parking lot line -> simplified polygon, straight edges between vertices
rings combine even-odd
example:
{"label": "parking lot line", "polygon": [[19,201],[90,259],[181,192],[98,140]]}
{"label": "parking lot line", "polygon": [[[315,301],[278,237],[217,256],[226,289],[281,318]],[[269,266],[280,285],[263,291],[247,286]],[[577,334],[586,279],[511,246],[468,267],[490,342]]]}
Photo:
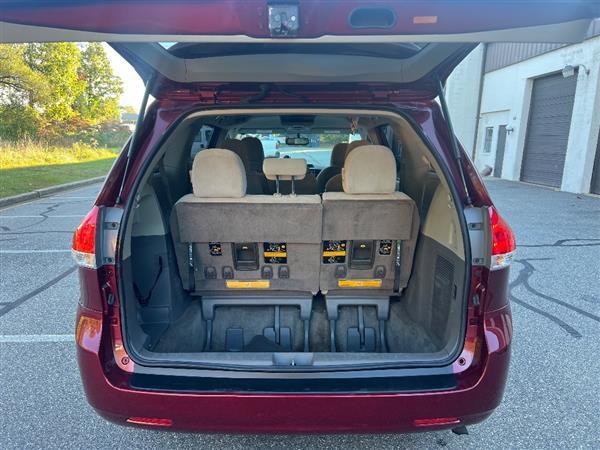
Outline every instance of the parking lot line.
{"label": "parking lot line", "polygon": [[0,343],[30,343],[53,342],[72,342],[75,338],[73,334],[39,334],[35,335],[0,335]]}
{"label": "parking lot line", "polygon": [[47,253],[68,253],[72,251],[69,249],[42,249],[40,250],[0,250],[0,254],[26,254]]}
{"label": "parking lot line", "polygon": [[73,215],[47,215],[49,216],[43,215],[1,215],[0,213],[0,219],[5,218],[19,219],[26,218],[39,218],[43,217],[50,218],[81,218],[85,216],[83,214]]}

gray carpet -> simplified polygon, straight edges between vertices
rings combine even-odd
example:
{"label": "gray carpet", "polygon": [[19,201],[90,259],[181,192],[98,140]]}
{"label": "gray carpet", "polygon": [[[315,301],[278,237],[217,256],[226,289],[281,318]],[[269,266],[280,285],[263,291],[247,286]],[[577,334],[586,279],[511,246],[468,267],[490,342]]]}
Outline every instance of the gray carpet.
{"label": "gray carpet", "polygon": [[[265,328],[273,327],[275,307],[266,306],[234,306],[216,308],[211,351],[225,351],[226,329],[231,328],[243,328],[244,344],[247,345],[255,335],[262,335]],[[390,309],[390,319],[386,325],[387,344],[391,353],[411,353],[434,352],[440,349],[433,341],[424,328],[410,319],[401,302],[392,302]],[[184,314],[165,331],[155,348],[155,352],[201,352],[204,346],[206,327],[201,314],[201,299],[192,302]],[[329,323],[324,305],[321,300],[315,300],[310,323],[310,352],[328,352],[330,348],[329,335]],[[291,328],[293,351],[302,351],[304,326],[299,314],[299,309],[292,306],[280,307],[281,313],[280,318],[282,327]],[[341,307],[339,313],[339,319],[336,326],[336,344],[339,352],[347,351],[347,328],[358,326],[357,307]],[[364,307],[365,326],[373,328],[379,337],[379,328],[375,307]]]}

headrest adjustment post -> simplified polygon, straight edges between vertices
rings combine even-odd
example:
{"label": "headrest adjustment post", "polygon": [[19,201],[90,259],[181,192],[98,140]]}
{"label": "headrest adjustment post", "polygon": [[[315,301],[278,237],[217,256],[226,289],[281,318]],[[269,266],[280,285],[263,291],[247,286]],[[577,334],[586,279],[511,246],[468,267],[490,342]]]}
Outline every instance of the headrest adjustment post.
{"label": "headrest adjustment post", "polygon": [[280,196],[280,182],[279,175],[276,175],[276,191],[275,195],[278,196]]}

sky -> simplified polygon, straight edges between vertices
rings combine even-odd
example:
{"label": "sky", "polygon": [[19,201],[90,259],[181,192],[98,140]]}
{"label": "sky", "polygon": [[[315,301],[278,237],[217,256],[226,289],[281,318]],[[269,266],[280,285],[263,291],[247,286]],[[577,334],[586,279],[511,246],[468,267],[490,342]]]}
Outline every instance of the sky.
{"label": "sky", "polygon": [[132,67],[117,53],[107,44],[103,44],[112,67],[115,74],[120,77],[123,82],[124,92],[121,97],[120,102],[121,106],[133,106],[137,112],[138,110],[144,94],[144,86],[142,80]]}

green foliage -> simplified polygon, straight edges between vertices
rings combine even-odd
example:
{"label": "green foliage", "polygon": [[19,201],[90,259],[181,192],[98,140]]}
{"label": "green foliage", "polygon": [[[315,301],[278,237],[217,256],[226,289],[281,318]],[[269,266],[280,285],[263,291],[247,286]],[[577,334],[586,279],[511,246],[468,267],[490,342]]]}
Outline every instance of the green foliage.
{"label": "green foliage", "polygon": [[49,122],[66,120],[77,116],[78,114],[74,107],[75,102],[85,89],[85,83],[79,71],[81,56],[81,52],[75,43],[64,42],[66,43],[38,43],[26,44],[24,54],[25,64],[33,70],[39,73],[47,80],[49,87],[49,94],[46,101],[38,105],[43,111],[44,118]]}
{"label": "green foliage", "polygon": [[136,114],[138,114],[138,110],[136,110],[133,106],[129,105],[127,105],[121,107],[121,111],[125,113]]}
{"label": "green foliage", "polygon": [[0,45],[0,104],[8,104],[33,103],[47,100],[48,81],[39,73],[28,66],[24,63],[24,53],[25,47],[21,45],[11,44]]}
{"label": "green foliage", "polygon": [[35,142],[25,140],[17,144],[0,142],[0,170],[22,167],[42,166],[100,160],[101,159],[113,159],[116,155],[114,151],[107,149],[98,149],[86,144],[76,143],[69,147],[43,145]]}
{"label": "green foliage", "polygon": [[54,185],[105,175],[112,165],[117,154],[114,150],[93,148],[84,144],[77,144],[71,147],[53,147],[25,141],[17,144],[0,142],[0,194],[0,198]]}
{"label": "green foliage", "polygon": [[12,104],[0,105],[0,138],[12,141],[18,141],[30,139],[35,139],[39,134],[43,122],[38,111],[28,105]]}
{"label": "green foliage", "polygon": [[89,43],[81,54],[81,62],[80,71],[81,77],[85,83],[85,88],[76,103],[76,107],[82,117],[92,123],[106,122],[112,120],[118,120],[120,112],[119,109],[119,98],[123,91],[122,83],[120,79],[114,75],[109,61],[101,44],[97,43]]}
{"label": "green foliage", "polygon": [[[113,126],[107,124],[117,122],[120,114],[119,99],[123,91],[122,82],[113,72],[103,47],[97,43],[91,43],[81,47],[73,43],[32,43],[28,44],[0,44],[0,139],[14,142],[25,138],[42,140],[51,143],[63,143],[67,145],[80,141],[95,145],[102,141],[111,141],[106,135]],[[124,140],[125,130],[120,130],[116,140]]]}

